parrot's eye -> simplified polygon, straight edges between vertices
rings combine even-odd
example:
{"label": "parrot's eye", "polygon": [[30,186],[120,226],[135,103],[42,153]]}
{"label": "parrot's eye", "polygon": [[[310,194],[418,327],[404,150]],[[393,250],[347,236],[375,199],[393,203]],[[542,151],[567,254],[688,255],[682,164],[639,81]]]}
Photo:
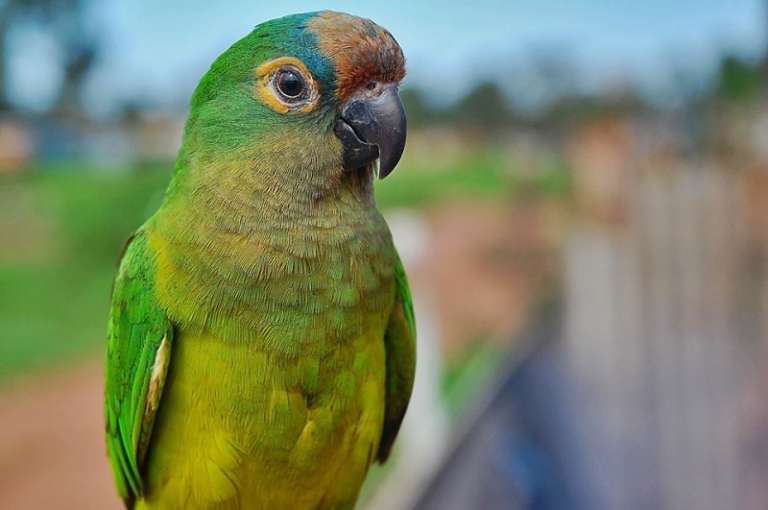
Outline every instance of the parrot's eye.
{"label": "parrot's eye", "polygon": [[280,57],[273,60],[265,62],[255,69],[256,78],[255,89],[256,96],[262,103],[275,111],[283,114],[292,113],[309,113],[317,106],[320,96],[319,84],[305,64],[295,57]]}
{"label": "parrot's eye", "polygon": [[287,67],[279,70],[275,75],[274,80],[274,85],[277,92],[282,96],[281,99],[288,103],[296,103],[308,98],[308,93],[306,81],[298,69]]}

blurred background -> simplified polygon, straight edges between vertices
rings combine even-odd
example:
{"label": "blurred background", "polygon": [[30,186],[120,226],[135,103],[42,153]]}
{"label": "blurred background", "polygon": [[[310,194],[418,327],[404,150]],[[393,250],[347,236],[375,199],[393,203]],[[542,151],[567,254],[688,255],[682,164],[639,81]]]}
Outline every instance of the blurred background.
{"label": "blurred background", "polygon": [[398,171],[375,188],[411,277],[419,328],[419,364],[415,394],[392,462],[370,475],[360,509],[766,509],[768,499],[768,161],[768,3],[761,0],[534,0],[299,2],[286,3],[122,0],[0,0],[0,509],[119,509],[105,458],[102,429],[102,362],[110,286],[120,245],[158,206],[179,144],[189,96],[212,59],[261,21],[289,13],[330,8],[369,17],[391,30],[406,51],[409,72],[401,91],[409,117],[409,143]]}

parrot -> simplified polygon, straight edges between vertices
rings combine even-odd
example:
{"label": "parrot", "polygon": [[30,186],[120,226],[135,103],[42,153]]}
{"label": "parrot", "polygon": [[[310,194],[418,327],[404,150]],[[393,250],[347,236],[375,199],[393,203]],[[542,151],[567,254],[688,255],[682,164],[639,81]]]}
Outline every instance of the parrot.
{"label": "parrot", "polygon": [[353,509],[370,466],[387,460],[409,403],[414,381],[416,333],[412,298],[404,268],[373,193],[374,181],[391,173],[405,149],[406,115],[398,91],[406,70],[403,51],[390,32],[370,20],[331,10],[285,16],[260,24],[216,58],[195,89],[170,181],[158,208],[126,243],[114,278],[107,331],[104,403],[107,455],[119,495],[127,509]]}

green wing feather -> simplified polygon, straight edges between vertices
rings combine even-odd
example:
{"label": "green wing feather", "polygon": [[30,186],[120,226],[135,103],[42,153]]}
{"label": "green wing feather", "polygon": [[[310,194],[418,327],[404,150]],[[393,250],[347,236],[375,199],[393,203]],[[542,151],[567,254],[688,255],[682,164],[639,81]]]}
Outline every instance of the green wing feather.
{"label": "green wing feather", "polygon": [[396,300],[385,336],[386,362],[386,405],[383,431],[377,456],[377,460],[382,463],[387,460],[406,411],[414,383],[416,352],[416,330],[411,293],[403,265],[398,257],[395,268]]}
{"label": "green wing feather", "polygon": [[153,261],[144,235],[140,230],[129,240],[114,284],[108,331],[105,402],[108,453],[119,493],[129,506],[142,492],[141,470],[164,381],[173,338],[173,327],[155,298]]}

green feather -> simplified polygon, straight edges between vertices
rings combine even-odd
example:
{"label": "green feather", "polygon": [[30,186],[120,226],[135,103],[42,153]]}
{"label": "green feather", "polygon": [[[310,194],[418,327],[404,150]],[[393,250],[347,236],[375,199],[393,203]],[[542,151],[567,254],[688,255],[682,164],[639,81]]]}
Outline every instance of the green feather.
{"label": "green feather", "polygon": [[386,401],[384,425],[377,458],[379,462],[386,462],[408,406],[414,382],[416,354],[416,328],[411,293],[402,263],[398,257],[395,267],[396,300],[385,336],[386,360]]}
{"label": "green feather", "polygon": [[106,412],[107,446],[120,496],[129,503],[142,494],[143,485],[140,470],[141,445],[146,445],[152,428],[147,426],[155,418],[145,414],[146,400],[152,368],[156,353],[164,337],[172,339],[172,327],[156,300],[154,293],[154,272],[143,232],[139,231],[129,242],[121,261],[113,289],[112,302],[108,331],[105,398]]}

